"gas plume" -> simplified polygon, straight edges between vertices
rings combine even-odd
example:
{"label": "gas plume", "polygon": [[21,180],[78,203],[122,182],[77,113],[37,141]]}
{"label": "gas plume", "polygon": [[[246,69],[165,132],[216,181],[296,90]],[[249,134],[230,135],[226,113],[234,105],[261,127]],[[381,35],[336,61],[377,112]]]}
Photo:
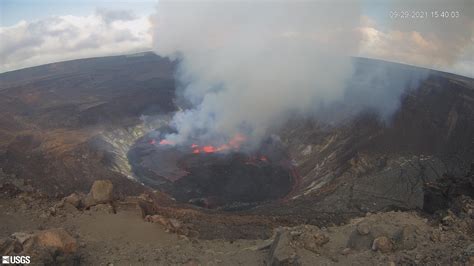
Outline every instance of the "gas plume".
{"label": "gas plume", "polygon": [[[189,107],[177,112],[171,123],[177,132],[166,136],[167,143],[205,145],[210,143],[216,146],[225,144],[237,135],[244,135],[248,145],[256,144],[268,134],[268,130],[286,121],[291,115],[314,114],[322,108],[348,99],[348,83],[354,72],[351,55],[358,53],[360,33],[357,29],[361,19],[358,2],[286,1],[159,1],[156,14],[152,17],[154,50],[159,55],[169,57],[179,62],[177,74],[178,86],[178,96],[186,101]],[[365,96],[349,97],[356,110],[368,105],[376,109],[383,109],[387,106],[379,101],[371,106],[367,90],[359,89]],[[356,85],[361,88],[372,80],[362,80]],[[391,103],[390,110],[381,113],[391,113],[397,104]],[[397,100],[400,93],[388,96]],[[384,93],[379,93],[378,97],[385,97]]]}
{"label": "gas plume", "polygon": [[290,111],[307,112],[319,105],[332,102],[343,95],[345,82],[352,75],[352,66],[348,54],[358,49],[357,32],[352,30],[359,19],[358,5],[337,5],[318,2],[249,2],[243,1],[179,2],[160,1],[154,19],[154,48],[157,54],[180,60],[177,76],[181,87],[181,93],[193,107],[177,113],[172,122],[178,133],[168,135],[167,139],[175,144],[192,139],[219,144],[239,134],[246,135],[249,141],[257,142],[265,135],[268,128],[276,123],[281,122]]}

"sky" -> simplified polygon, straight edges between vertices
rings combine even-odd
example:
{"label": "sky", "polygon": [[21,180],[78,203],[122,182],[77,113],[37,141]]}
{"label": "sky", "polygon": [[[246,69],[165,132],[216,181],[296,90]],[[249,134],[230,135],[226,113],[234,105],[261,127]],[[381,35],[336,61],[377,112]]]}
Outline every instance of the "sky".
{"label": "sky", "polygon": [[157,1],[147,0],[128,1],[98,0],[1,0],[0,4],[1,15],[0,26],[10,26],[15,24],[22,20],[31,21],[43,19],[53,16],[75,15],[76,16],[86,16],[94,13],[96,9],[129,10],[133,12],[137,15],[143,16],[150,15],[154,10]]}
{"label": "sky", "polygon": [[[53,62],[92,57],[133,53],[151,50],[162,37],[152,33],[161,25],[154,25],[151,16],[157,13],[157,1],[149,0],[128,1],[94,0],[0,0],[0,73]],[[358,47],[350,55],[381,59],[432,68],[473,77],[474,53],[474,2],[469,0],[399,1],[365,0],[358,2],[360,9],[358,23],[351,26],[350,30],[358,34]],[[429,13],[444,10],[459,12],[459,17],[446,19],[435,18],[425,19],[395,19],[390,16],[396,11],[425,11]],[[353,4],[356,0],[334,1],[340,5]],[[334,13],[343,12],[335,4]]]}

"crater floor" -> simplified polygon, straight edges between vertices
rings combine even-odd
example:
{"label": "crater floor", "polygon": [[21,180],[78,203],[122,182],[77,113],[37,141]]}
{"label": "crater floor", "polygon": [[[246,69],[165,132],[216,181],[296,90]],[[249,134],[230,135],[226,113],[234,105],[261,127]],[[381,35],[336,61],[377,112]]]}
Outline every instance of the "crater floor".
{"label": "crater floor", "polygon": [[250,207],[262,202],[273,201],[282,198],[290,192],[294,181],[291,171],[292,166],[289,159],[281,148],[275,144],[267,144],[251,154],[237,151],[231,151],[226,153],[212,152],[193,153],[189,147],[170,146],[157,144],[152,138],[145,136],[134,145],[129,152],[129,161],[137,178],[146,185],[172,195],[179,202],[191,203],[205,208],[217,208],[238,209]]}

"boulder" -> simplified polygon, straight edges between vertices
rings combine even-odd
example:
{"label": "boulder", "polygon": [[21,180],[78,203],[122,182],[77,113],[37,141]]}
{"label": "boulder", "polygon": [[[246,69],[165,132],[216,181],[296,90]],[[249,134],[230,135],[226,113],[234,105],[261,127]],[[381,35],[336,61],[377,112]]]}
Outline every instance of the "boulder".
{"label": "boulder", "polygon": [[113,185],[111,181],[109,180],[96,180],[93,184],[89,193],[85,199],[84,202],[85,207],[88,208],[95,205],[105,203],[109,203],[113,201]]}
{"label": "boulder", "polygon": [[77,249],[76,240],[72,237],[62,228],[57,228],[40,231],[28,232],[17,232],[6,238],[0,239],[0,252],[2,255],[23,256],[31,256],[31,264],[36,265],[77,265],[79,258],[75,253]]}
{"label": "boulder", "polygon": [[301,265],[298,257],[291,246],[291,236],[289,232],[283,228],[279,228],[276,234],[275,239],[270,249],[270,253],[268,261],[268,265],[275,266],[286,265],[284,266],[297,265]]}
{"label": "boulder", "polygon": [[56,229],[51,229],[40,231],[35,234],[35,239],[36,237],[37,244],[43,247],[50,248],[59,251],[63,253],[70,254],[76,252],[77,248],[77,243],[75,239],[67,233],[64,229],[60,228],[54,228]]}
{"label": "boulder", "polygon": [[393,246],[392,241],[388,238],[384,236],[380,236],[380,237],[375,238],[372,245],[372,250],[377,251],[381,251],[382,253],[386,253],[391,251],[393,250]]}
{"label": "boulder", "polygon": [[67,203],[77,208],[80,208],[84,199],[84,196],[77,193],[73,193],[63,199],[65,203]]}
{"label": "boulder", "polygon": [[416,226],[412,225],[407,225],[402,228],[399,233],[397,233],[396,239],[398,243],[398,247],[401,249],[406,250],[412,250],[416,248],[417,246],[417,234],[416,232],[418,228]]}
{"label": "boulder", "polygon": [[374,237],[370,234],[365,235],[361,235],[357,229],[353,231],[349,237],[347,245],[347,247],[352,249],[355,250],[366,250],[370,249],[373,243],[374,239]]}

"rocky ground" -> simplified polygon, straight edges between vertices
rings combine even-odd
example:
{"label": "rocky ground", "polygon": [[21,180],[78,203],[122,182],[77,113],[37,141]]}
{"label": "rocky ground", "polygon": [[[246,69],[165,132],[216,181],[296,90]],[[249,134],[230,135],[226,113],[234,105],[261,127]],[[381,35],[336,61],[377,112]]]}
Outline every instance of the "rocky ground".
{"label": "rocky ground", "polygon": [[[363,113],[340,124],[297,118],[276,131],[295,165],[295,182],[289,195],[273,202],[264,202],[252,209],[232,212],[205,209],[175,202],[166,194],[153,192],[138,181],[128,159],[130,147],[147,132],[165,125],[180,103],[175,102],[174,63],[150,53],[137,56],[119,56],[69,61],[0,74],[0,254],[31,254],[33,262],[41,264],[64,264],[105,265],[109,264],[214,265],[314,265],[337,264],[376,265],[385,264],[472,265],[474,253],[473,238],[474,158],[474,79],[435,71],[415,90],[409,90],[401,99],[400,107],[388,125],[370,113]],[[412,67],[373,60],[357,59],[367,71],[389,66],[395,71],[420,71]]]}
{"label": "rocky ground", "polygon": [[[35,191],[29,187],[4,180],[0,187],[0,254],[5,255],[29,255],[34,263],[53,265],[153,265],[350,265],[474,265],[474,201],[468,196],[459,196],[449,210],[439,211],[430,216],[414,212],[396,212],[366,213],[365,217],[352,219],[343,224],[323,227],[305,224],[290,227],[276,226],[269,237],[249,239],[233,239],[225,238],[206,240],[197,235],[189,234],[193,223],[162,214],[149,215],[144,203],[150,200],[150,194],[115,200],[112,182],[105,180],[95,181],[88,194],[74,193],[62,199],[53,199]],[[234,224],[228,223],[230,229]]]}

